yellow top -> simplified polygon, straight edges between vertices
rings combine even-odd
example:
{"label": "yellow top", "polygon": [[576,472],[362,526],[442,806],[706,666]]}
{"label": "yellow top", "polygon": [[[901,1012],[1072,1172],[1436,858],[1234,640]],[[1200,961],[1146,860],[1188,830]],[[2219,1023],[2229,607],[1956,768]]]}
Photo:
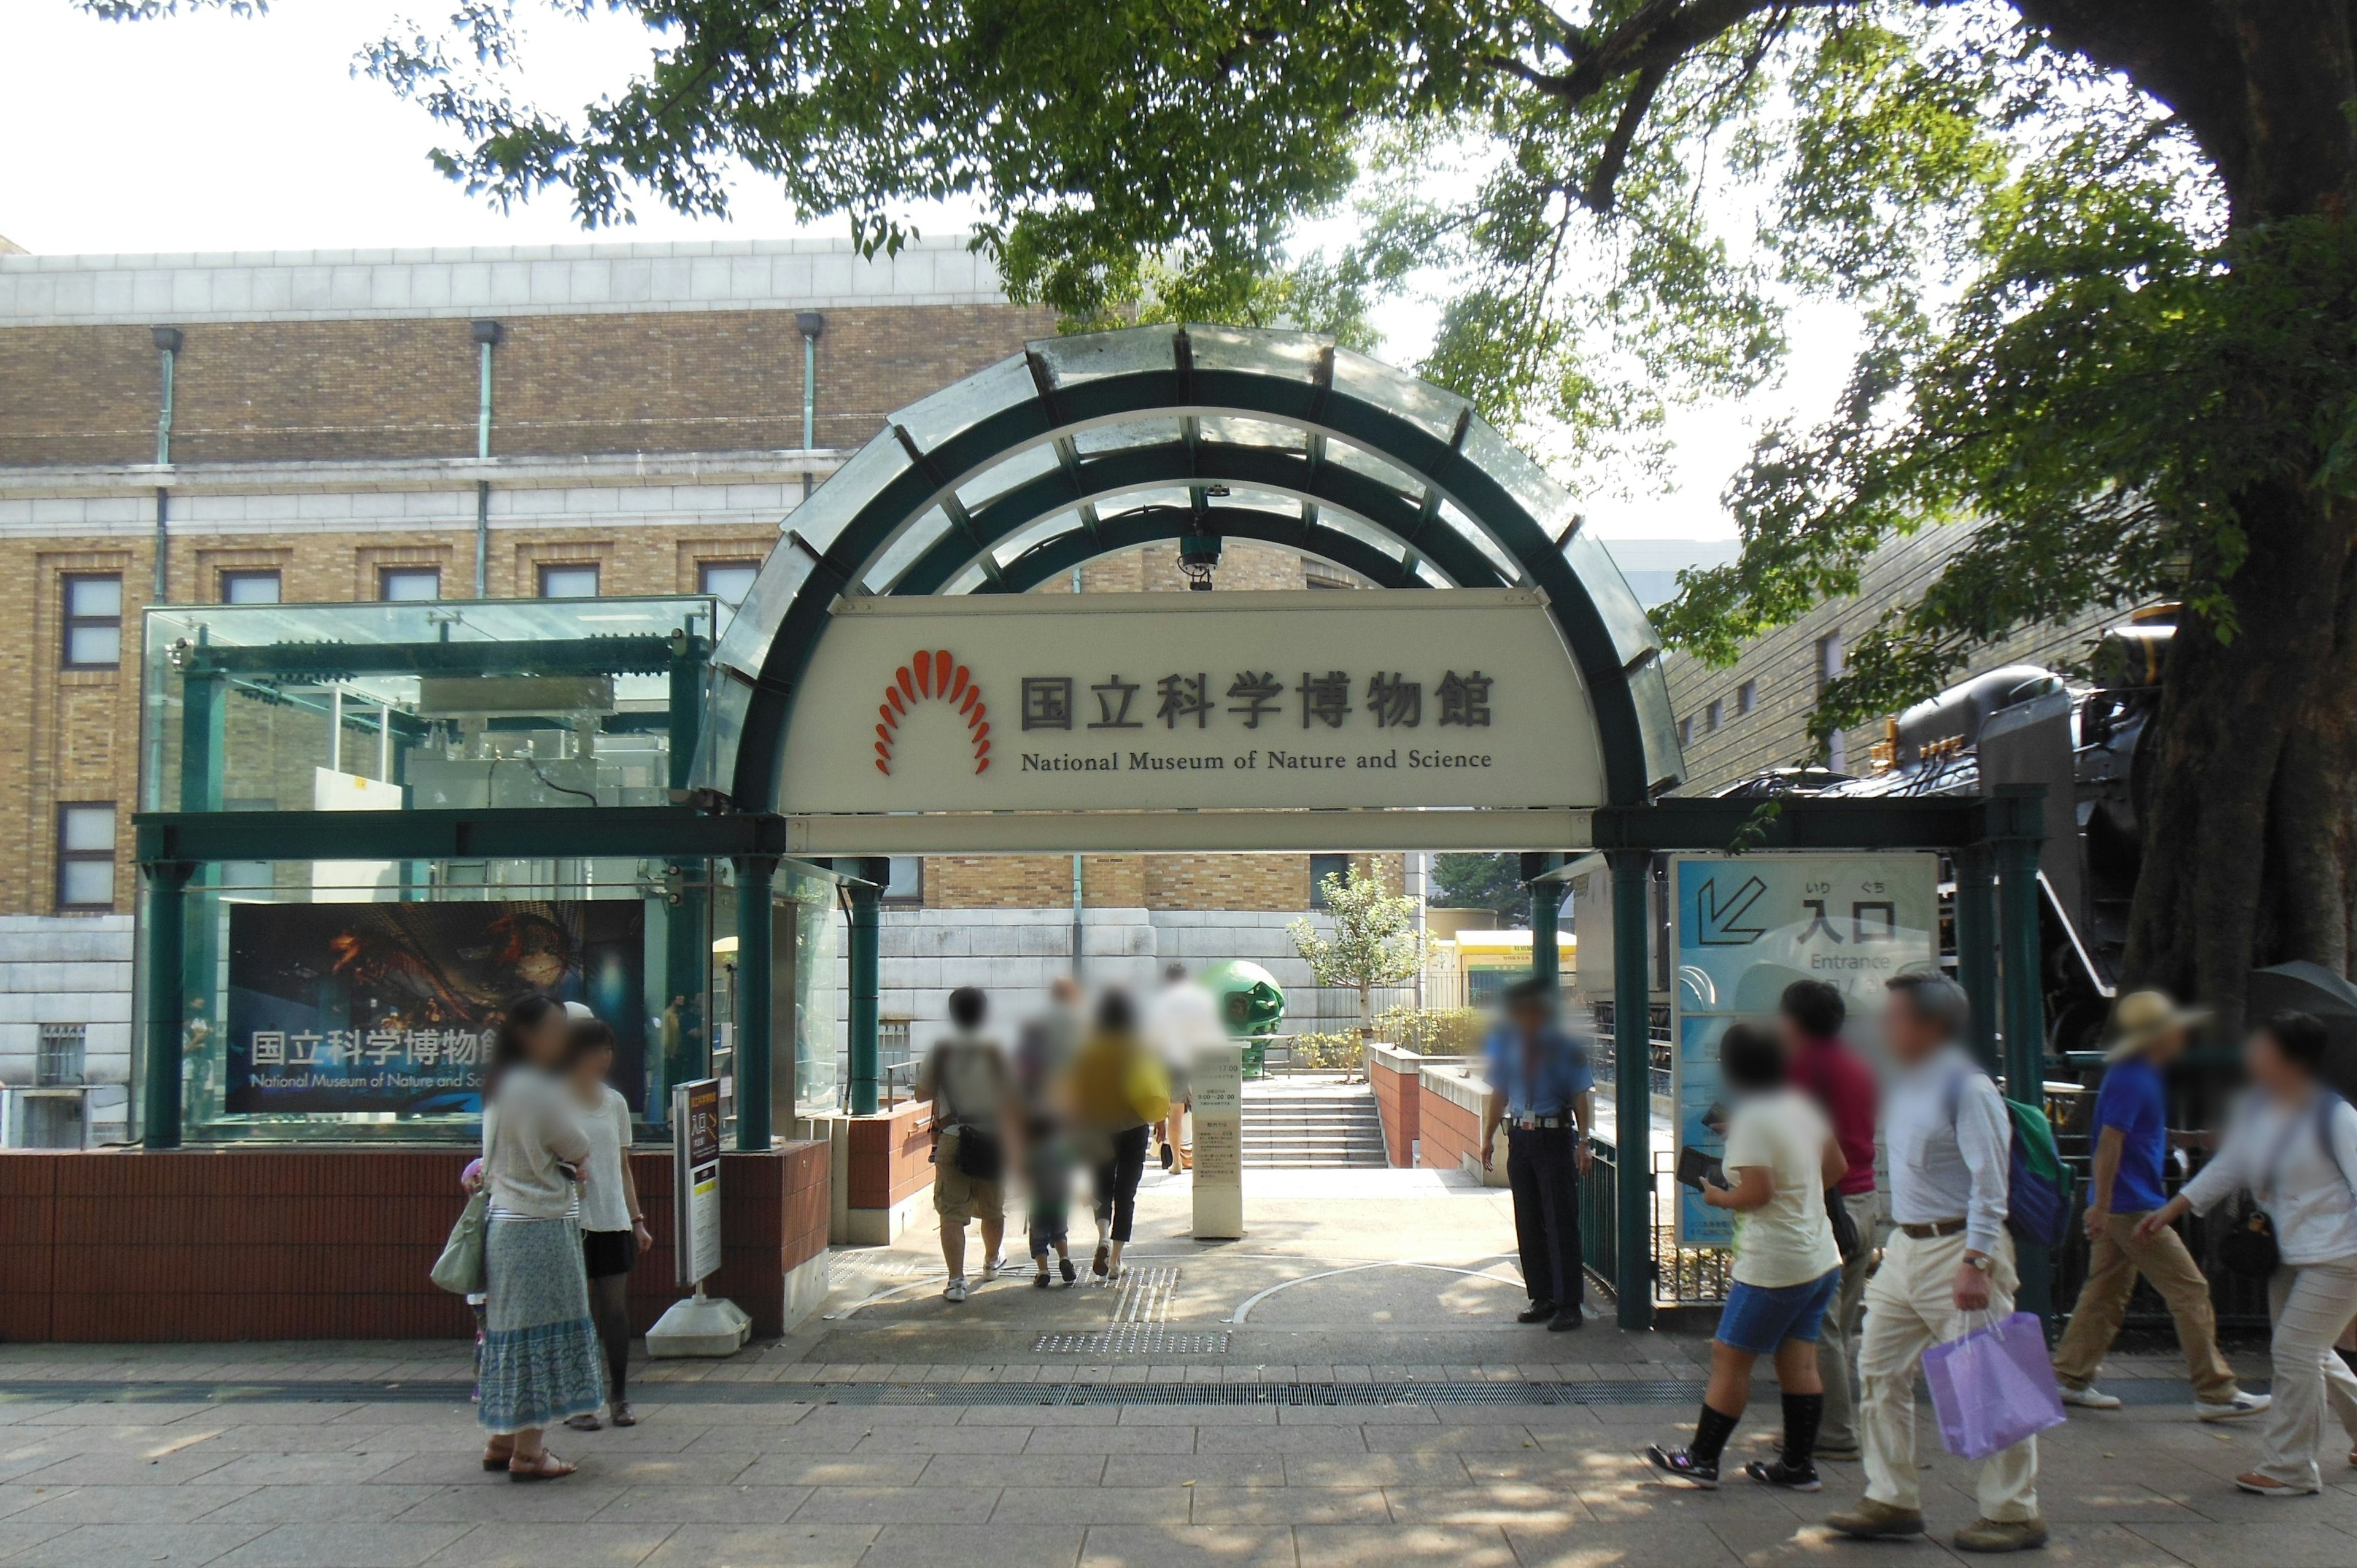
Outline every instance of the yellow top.
{"label": "yellow top", "polygon": [[1093,1034],[1074,1057],[1069,1088],[1073,1111],[1082,1121],[1118,1131],[1159,1121],[1169,1112],[1169,1082],[1163,1066],[1135,1034]]}

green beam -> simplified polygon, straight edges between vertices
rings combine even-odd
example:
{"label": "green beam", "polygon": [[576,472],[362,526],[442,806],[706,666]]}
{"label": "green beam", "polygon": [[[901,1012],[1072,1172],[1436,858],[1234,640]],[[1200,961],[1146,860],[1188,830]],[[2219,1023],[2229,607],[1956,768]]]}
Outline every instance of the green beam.
{"label": "green beam", "polygon": [[[2043,1109],[2045,1015],[2041,972],[2040,891],[2037,876],[2040,844],[2038,839],[2007,838],[1995,843],[1995,857],[1998,877],[1998,935],[2004,1023],[2004,1063],[2008,1098]],[[2045,1249],[2022,1245],[2017,1258],[2020,1282],[2017,1305],[2052,1324],[2054,1261]]]}
{"label": "green beam", "polygon": [[1527,888],[1532,935],[1531,974],[1555,984],[1560,980],[1559,916],[1566,887],[1562,881],[1547,877],[1546,874],[1560,867],[1565,858],[1560,853],[1525,853],[1522,858],[1522,878]]}
{"label": "green beam", "polygon": [[1996,796],[1855,800],[1789,800],[1774,802],[1711,799],[1668,798],[1647,806],[1598,808],[1591,815],[1591,843],[1599,850],[1641,849],[1659,852],[1727,853],[1733,849],[1843,851],[1947,848],[2001,837],[2042,834],[2042,799],[2006,793]]}
{"label": "green beam", "polygon": [[1998,1016],[1997,944],[1993,851],[1986,843],[1960,847],[1951,856],[1956,887],[1953,907],[1958,979],[1972,1004],[1968,1044],[1984,1068],[1993,1073],[1998,1069],[1996,1021]]}
{"label": "green beam", "polygon": [[874,1115],[879,1101],[880,895],[889,872],[887,862],[871,859],[856,862],[856,880],[850,886],[849,955],[849,1109],[853,1115]]}
{"label": "green beam", "polygon": [[324,681],[375,674],[468,674],[566,675],[667,672],[674,660],[674,639],[669,635],[642,635],[501,641],[440,641],[375,644],[331,642],[268,644],[241,647],[208,644],[187,650],[184,671],[192,680],[201,675],[222,674]]}
{"label": "green beam", "polygon": [[737,1145],[739,1151],[767,1152],[771,1144],[772,1013],[773,982],[771,963],[773,918],[772,888],[779,858],[766,854],[736,856],[737,961],[736,1043],[732,1068],[737,1123]]}
{"label": "green beam", "polygon": [[1643,1331],[1652,1326],[1653,1275],[1652,1121],[1650,1088],[1650,908],[1651,853],[1643,850],[1617,850],[1610,854],[1614,960],[1615,1141],[1618,1184],[1618,1241],[1615,1287],[1620,1327]]}
{"label": "green beam", "polygon": [[193,867],[184,863],[169,862],[145,865],[145,910],[140,923],[147,937],[145,981],[146,996],[143,1090],[143,1143],[150,1149],[178,1148],[182,1141],[183,1106],[182,1053],[185,941],[187,926],[186,887]]}
{"label": "green beam", "polygon": [[571,858],[583,856],[717,857],[746,854],[783,854],[786,850],[786,819],[770,815],[714,815],[683,807],[585,807],[510,810],[439,809],[379,812],[263,811],[137,813],[133,819],[139,861],[291,861],[362,859],[419,860]]}

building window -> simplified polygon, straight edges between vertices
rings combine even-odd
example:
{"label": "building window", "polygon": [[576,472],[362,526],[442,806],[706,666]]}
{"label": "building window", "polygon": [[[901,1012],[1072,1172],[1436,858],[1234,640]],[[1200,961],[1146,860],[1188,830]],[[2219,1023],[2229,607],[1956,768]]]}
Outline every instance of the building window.
{"label": "building window", "polygon": [[1736,694],[1736,710],[1738,717],[1750,714],[1757,706],[1758,688],[1756,680],[1750,680],[1738,684]]}
{"label": "building window", "polygon": [[1348,882],[1351,867],[1351,856],[1346,854],[1327,854],[1309,856],[1310,906],[1314,910],[1329,908],[1325,885],[1329,877]]}
{"label": "building window", "polygon": [[1715,733],[1723,724],[1723,703],[1721,700],[1714,699],[1706,705],[1705,718],[1705,733]]}
{"label": "building window", "polygon": [[882,901],[887,904],[907,906],[921,905],[923,898],[923,856],[895,856],[889,858],[888,877],[881,894]]}
{"label": "building window", "polygon": [[388,566],[380,568],[378,575],[379,599],[390,602],[434,601],[440,598],[440,569],[436,566]]}
{"label": "building window", "polygon": [[537,570],[539,597],[544,598],[593,598],[598,596],[600,567],[595,563],[542,564]]}
{"label": "building window", "polygon": [[221,571],[220,578],[221,602],[230,605],[274,604],[282,602],[281,575],[276,569],[240,569]]}
{"label": "building window", "polygon": [[719,600],[723,607],[732,612],[737,608],[754,585],[760,564],[754,561],[705,561],[698,564],[698,591]]}
{"label": "building window", "polygon": [[1817,639],[1815,645],[1815,682],[1818,692],[1822,692],[1829,683],[1844,673],[1843,657],[1844,650],[1842,633],[1837,629]]}
{"label": "building window", "polygon": [[1682,746],[1691,745],[1694,737],[1694,720],[1690,715],[1680,719],[1677,724],[1677,733],[1679,741]]}
{"label": "building window", "polygon": [[39,1026],[34,1084],[38,1087],[71,1087],[84,1083],[86,1062],[86,1026],[81,1024],[47,1024]]}
{"label": "building window", "polygon": [[63,576],[64,613],[63,665],[68,668],[112,669],[120,666],[123,609],[122,579],[120,574],[70,574]]}
{"label": "building window", "polygon": [[63,803],[58,808],[57,904],[61,910],[112,910],[114,904],[115,808],[112,802]]}

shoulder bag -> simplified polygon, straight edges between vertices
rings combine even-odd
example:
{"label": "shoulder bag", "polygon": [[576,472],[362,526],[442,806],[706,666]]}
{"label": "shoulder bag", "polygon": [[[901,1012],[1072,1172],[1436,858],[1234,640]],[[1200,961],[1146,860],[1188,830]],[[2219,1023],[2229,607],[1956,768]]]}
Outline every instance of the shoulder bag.
{"label": "shoulder bag", "polygon": [[429,1275],[436,1287],[463,1295],[482,1294],[486,1287],[485,1245],[489,1219],[491,1166],[500,1130],[495,1122],[490,1144],[484,1156],[481,1186],[468,1200]]}
{"label": "shoulder bag", "polygon": [[[2226,1270],[2241,1277],[2262,1280],[2272,1276],[2281,1265],[2279,1240],[2273,1222],[2263,1206],[2263,1194],[2271,1189],[2292,1140],[2287,1138],[2276,1149],[2260,1187],[2252,1190],[2247,1200],[2219,1245],[2220,1259]],[[2315,1127],[2320,1144],[2338,1168],[2341,1161],[2332,1136],[2332,1117],[2341,1100],[2335,1094],[2321,1095]],[[2352,1196],[2357,1196],[2357,1185],[2343,1169],[2343,1181],[2352,1185]]]}

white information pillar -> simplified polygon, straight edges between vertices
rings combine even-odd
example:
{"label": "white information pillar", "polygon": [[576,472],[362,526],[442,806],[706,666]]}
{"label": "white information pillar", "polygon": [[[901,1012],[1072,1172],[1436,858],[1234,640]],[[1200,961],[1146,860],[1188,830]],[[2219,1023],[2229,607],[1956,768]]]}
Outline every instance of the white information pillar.
{"label": "white information pillar", "polygon": [[674,1086],[673,1098],[673,1240],[678,1283],[694,1294],[672,1305],[646,1336],[650,1358],[732,1356],[749,1337],[750,1318],[730,1300],[706,1295],[703,1281],[720,1267],[722,1240],[720,1200],[720,1081],[705,1078]]}
{"label": "white information pillar", "polygon": [[1193,1198],[1193,1236],[1200,1240],[1233,1240],[1244,1235],[1242,1186],[1242,1043],[1232,1042],[1198,1050],[1189,1071],[1194,1133]]}

